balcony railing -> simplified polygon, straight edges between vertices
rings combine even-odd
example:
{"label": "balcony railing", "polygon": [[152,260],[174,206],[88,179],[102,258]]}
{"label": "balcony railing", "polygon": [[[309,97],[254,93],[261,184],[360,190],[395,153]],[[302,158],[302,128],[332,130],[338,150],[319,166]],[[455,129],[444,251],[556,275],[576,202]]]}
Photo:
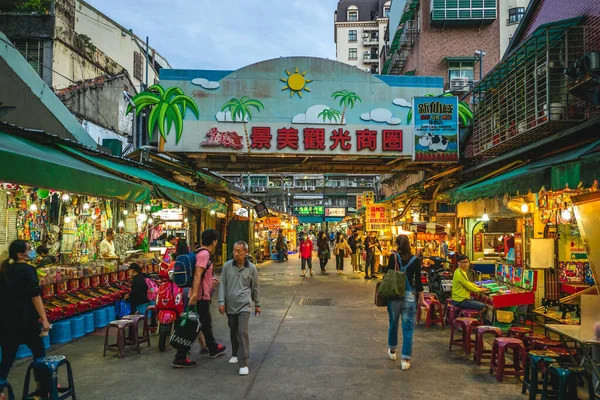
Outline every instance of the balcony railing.
{"label": "balcony railing", "polygon": [[535,141],[581,122],[585,117],[585,103],[567,92],[567,78],[564,72],[565,67],[582,57],[585,52],[584,27],[557,23],[539,29],[535,32],[487,75],[473,90],[474,125],[473,130],[473,152],[475,156],[491,156],[498,155]]}
{"label": "balcony railing", "polygon": [[366,63],[378,63],[379,61],[379,57],[376,55],[370,55],[365,54],[363,57],[363,62]]}
{"label": "balcony railing", "polygon": [[374,46],[379,44],[379,38],[377,37],[363,37],[363,44],[366,46]]}

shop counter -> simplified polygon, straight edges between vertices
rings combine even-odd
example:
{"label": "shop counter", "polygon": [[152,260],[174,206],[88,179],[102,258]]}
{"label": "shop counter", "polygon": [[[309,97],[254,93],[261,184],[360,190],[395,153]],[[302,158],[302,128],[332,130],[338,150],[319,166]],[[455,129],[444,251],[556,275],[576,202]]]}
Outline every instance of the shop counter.
{"label": "shop counter", "polygon": [[579,283],[561,283],[561,292],[570,295],[572,295],[590,288],[590,285]]}

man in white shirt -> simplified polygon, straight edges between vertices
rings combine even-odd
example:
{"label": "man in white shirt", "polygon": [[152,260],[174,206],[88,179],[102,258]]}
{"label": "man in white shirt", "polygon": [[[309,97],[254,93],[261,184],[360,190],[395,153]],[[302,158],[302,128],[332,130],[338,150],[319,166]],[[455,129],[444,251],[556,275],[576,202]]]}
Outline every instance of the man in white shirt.
{"label": "man in white shirt", "polygon": [[115,237],[115,233],[113,228],[109,228],[106,232],[105,239],[101,242],[100,247],[100,257],[104,259],[117,259],[120,258],[116,255],[115,250],[114,241]]}

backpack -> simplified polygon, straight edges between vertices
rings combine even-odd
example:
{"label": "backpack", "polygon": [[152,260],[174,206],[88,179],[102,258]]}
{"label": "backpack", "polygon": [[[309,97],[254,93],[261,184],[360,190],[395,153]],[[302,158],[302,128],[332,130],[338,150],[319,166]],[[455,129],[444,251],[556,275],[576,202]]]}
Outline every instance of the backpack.
{"label": "backpack", "polygon": [[158,290],[158,286],[154,280],[150,278],[145,278],[145,280],[147,287],[147,297],[149,301],[155,301],[157,296]]}
{"label": "backpack", "polygon": [[[196,260],[196,252],[191,252],[189,253],[178,256],[174,264],[173,271],[173,281],[177,286],[181,288],[192,287],[195,270]],[[206,268],[208,270],[212,264],[212,260],[210,260]],[[209,251],[206,249],[200,249],[198,252],[203,251]]]}

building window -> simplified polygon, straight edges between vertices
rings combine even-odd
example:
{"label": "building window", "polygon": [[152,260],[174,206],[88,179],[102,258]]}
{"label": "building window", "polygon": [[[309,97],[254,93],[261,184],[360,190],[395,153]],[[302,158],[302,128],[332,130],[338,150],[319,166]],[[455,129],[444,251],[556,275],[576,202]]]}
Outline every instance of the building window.
{"label": "building window", "polygon": [[43,71],[43,45],[42,41],[38,40],[17,40],[13,42],[16,48],[23,56],[29,64],[40,77],[42,77]]}
{"label": "building window", "polygon": [[357,60],[357,49],[355,48],[350,48],[349,51],[348,59],[351,60]]}
{"label": "building window", "polygon": [[358,21],[359,15],[358,11],[358,7],[354,5],[352,5],[348,7],[347,12],[347,20],[353,22]]}
{"label": "building window", "polygon": [[357,30],[350,30],[349,33],[349,42],[357,42]]}
{"label": "building window", "polygon": [[514,8],[510,8],[509,11],[509,18],[508,23],[511,24],[520,22],[523,17],[525,12],[525,8],[523,7],[516,7]]}
{"label": "building window", "polygon": [[474,66],[474,61],[465,61],[459,62],[453,61],[448,63],[448,76],[450,81],[454,78],[459,78],[464,77],[468,78],[471,83],[474,78],[474,74],[473,70]]}
{"label": "building window", "polygon": [[389,7],[385,7],[384,10],[384,18],[389,18],[390,7],[389,9]]}
{"label": "building window", "polygon": [[138,52],[134,52],[133,73],[134,78],[140,81],[144,80],[143,79],[143,70],[142,55]]}

